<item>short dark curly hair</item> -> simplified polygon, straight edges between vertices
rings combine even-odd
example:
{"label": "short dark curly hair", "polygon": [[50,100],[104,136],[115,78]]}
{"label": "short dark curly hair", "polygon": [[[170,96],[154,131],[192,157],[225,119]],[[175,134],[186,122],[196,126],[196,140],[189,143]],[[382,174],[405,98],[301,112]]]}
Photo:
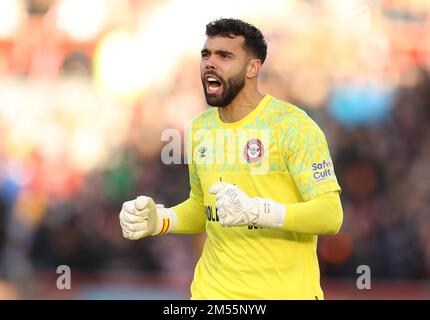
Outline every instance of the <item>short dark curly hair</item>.
{"label": "short dark curly hair", "polygon": [[238,19],[226,18],[221,18],[211,22],[206,25],[206,36],[210,37],[215,36],[231,37],[234,36],[242,36],[246,39],[244,45],[245,49],[250,51],[256,58],[260,59],[263,64],[265,60],[267,53],[267,44],[260,30],[253,25]]}

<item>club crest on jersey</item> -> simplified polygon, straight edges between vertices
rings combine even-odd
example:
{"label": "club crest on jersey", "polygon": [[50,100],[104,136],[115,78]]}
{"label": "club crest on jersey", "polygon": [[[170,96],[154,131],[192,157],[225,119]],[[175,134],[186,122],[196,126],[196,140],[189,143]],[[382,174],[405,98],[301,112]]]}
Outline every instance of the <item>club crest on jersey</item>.
{"label": "club crest on jersey", "polygon": [[245,158],[246,159],[248,163],[255,163],[261,160],[264,154],[264,147],[262,143],[259,139],[250,139],[245,145],[243,153]]}

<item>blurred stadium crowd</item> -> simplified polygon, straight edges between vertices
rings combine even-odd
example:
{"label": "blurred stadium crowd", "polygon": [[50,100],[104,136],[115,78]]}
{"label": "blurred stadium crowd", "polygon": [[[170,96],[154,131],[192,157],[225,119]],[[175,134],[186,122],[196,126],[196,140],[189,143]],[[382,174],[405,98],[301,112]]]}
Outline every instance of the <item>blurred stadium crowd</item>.
{"label": "blurred stadium crowd", "polygon": [[269,53],[260,78],[262,91],[302,107],[321,127],[327,136],[340,184],[345,217],[341,232],[337,236],[321,237],[318,247],[323,278],[354,277],[357,265],[370,265],[373,277],[381,279],[426,279],[430,274],[430,4],[427,0],[383,0],[343,1],[339,0],[267,1],[266,10],[242,11],[244,0],[218,10],[192,19],[184,18],[192,4],[197,11],[198,1],[113,0],[109,1],[47,0],[1,0],[0,5],[0,279],[15,286],[24,297],[32,294],[31,284],[40,272],[54,272],[58,265],[67,264],[76,273],[184,274],[190,280],[204,236],[164,236],[135,242],[123,240],[117,216],[122,203],[141,194],[152,196],[160,203],[171,206],[185,199],[189,193],[187,165],[164,165],[160,158],[162,129],[175,128],[183,132],[184,123],[206,108],[199,76],[199,52],[204,40],[204,25],[216,16],[237,15],[259,26],[268,39]]}

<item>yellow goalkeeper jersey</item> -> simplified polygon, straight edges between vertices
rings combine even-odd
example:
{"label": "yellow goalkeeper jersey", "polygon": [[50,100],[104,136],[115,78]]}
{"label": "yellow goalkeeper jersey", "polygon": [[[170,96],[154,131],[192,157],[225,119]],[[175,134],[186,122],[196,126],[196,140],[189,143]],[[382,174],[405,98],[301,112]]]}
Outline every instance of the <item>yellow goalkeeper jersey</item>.
{"label": "yellow goalkeeper jersey", "polygon": [[317,235],[290,232],[283,229],[248,226],[234,227],[221,227],[215,207],[215,196],[208,192],[209,187],[220,180],[236,185],[251,197],[269,198],[280,203],[288,204],[307,201],[323,193],[340,190],[325,137],[319,127],[304,111],[290,104],[265,95],[257,107],[240,121],[232,123],[223,123],[219,117],[218,108],[210,108],[193,119],[188,138],[191,143],[189,150],[189,165],[191,190],[189,201],[174,208],[180,219],[202,221],[207,234],[202,254],[196,266],[191,289],[192,299],[323,299],[323,293],[320,286],[319,269],[317,255]]}

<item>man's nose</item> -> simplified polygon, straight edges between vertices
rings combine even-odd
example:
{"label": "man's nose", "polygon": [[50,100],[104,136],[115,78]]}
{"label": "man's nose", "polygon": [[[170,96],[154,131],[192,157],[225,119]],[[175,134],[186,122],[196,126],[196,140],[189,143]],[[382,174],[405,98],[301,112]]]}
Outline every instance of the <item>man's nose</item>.
{"label": "man's nose", "polygon": [[205,62],[205,69],[208,70],[215,70],[216,68],[216,64],[214,62],[212,57],[209,57]]}

